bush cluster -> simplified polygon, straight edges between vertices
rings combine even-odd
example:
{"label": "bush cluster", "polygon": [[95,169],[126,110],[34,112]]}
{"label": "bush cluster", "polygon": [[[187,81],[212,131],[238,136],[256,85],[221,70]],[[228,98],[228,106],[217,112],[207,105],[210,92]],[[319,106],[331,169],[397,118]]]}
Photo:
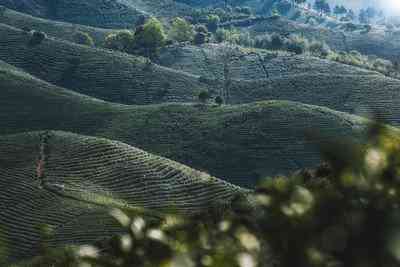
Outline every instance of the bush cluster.
{"label": "bush cluster", "polygon": [[164,31],[164,27],[158,19],[154,18],[149,18],[143,25],[139,25],[136,27],[134,32],[129,30],[124,30],[109,34],[105,39],[104,43],[104,47],[129,53],[132,53],[146,56],[150,58],[155,57],[159,49],[165,44],[166,40],[166,35]]}

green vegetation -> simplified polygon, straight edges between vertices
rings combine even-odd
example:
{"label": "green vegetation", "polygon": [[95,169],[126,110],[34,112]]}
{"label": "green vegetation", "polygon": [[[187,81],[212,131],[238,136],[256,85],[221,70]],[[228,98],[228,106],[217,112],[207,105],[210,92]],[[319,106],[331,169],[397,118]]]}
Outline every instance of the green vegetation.
{"label": "green vegetation", "polygon": [[46,34],[42,32],[38,31],[32,31],[28,34],[30,34],[30,38],[29,43],[30,46],[35,46],[40,45],[45,38],[46,38]]}
{"label": "green vegetation", "polygon": [[[142,25],[137,26],[134,32],[127,30],[120,31],[116,33],[112,33],[107,36],[104,43],[104,47],[111,49],[133,54],[143,55],[149,58],[153,58],[157,57],[160,48],[165,45],[166,37],[163,26],[157,18],[150,18]],[[171,35],[179,41],[181,39],[190,38],[190,31],[186,28],[189,27],[184,20],[178,18],[174,22]]]}
{"label": "green vegetation", "polygon": [[209,41],[210,34],[205,26],[201,25],[200,24],[197,28],[196,26],[196,33],[194,37],[194,44],[199,45],[201,45]]}
{"label": "green vegetation", "polygon": [[218,15],[209,15],[207,19],[207,24],[206,22],[207,27],[210,32],[216,32],[216,31],[218,28],[220,21],[220,19]]}
{"label": "green vegetation", "polygon": [[400,126],[400,44],[400,21],[380,10],[378,5],[349,6],[346,1],[320,0],[107,0],[0,0],[0,265],[12,267],[328,267],[396,267],[400,265],[400,130],[392,126]]}
{"label": "green vegetation", "polygon": [[106,48],[124,52],[128,53],[132,53],[133,52],[134,44],[135,40],[134,35],[131,31],[125,30],[121,31],[119,31],[115,33],[112,33],[106,36],[104,43],[104,47]]}
{"label": "green vegetation", "polygon": [[166,40],[166,35],[163,26],[159,20],[155,18],[150,18],[142,27],[140,26],[136,29],[135,34],[134,42],[135,48],[139,51],[140,54],[145,55],[150,58],[152,58],[156,56],[158,52],[159,48],[160,48],[164,45]]}
{"label": "green vegetation", "polygon": [[208,101],[211,97],[210,93],[207,91],[201,91],[198,96],[199,101],[204,104]]}
{"label": "green vegetation", "polygon": [[94,46],[94,41],[93,39],[88,33],[79,31],[75,33],[73,37],[75,42],[76,43],[89,46]]}
{"label": "green vegetation", "polygon": [[180,42],[189,42],[193,41],[195,32],[193,26],[184,19],[182,18],[175,18],[172,22],[171,28],[169,31],[169,38],[175,41]]}

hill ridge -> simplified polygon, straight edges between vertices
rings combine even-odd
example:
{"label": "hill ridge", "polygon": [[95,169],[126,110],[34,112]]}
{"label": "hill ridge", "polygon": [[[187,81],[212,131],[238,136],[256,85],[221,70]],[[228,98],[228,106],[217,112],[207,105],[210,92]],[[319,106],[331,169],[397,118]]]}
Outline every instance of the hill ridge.
{"label": "hill ridge", "polygon": [[[196,214],[214,206],[228,207],[230,201],[239,194],[245,196],[248,191],[175,162],[146,152],[116,141],[57,131],[39,131],[0,136],[0,202],[2,206],[0,220],[0,242],[8,248],[7,258],[11,261],[38,255],[40,242],[45,241],[49,247],[76,244],[87,244],[112,235],[120,233],[121,229],[117,222],[109,215],[111,209],[117,208],[134,211],[147,216],[157,217],[172,211],[186,215]],[[44,224],[53,233],[44,240],[41,236],[41,230]],[[45,135],[46,147],[42,147]],[[42,158],[43,148],[47,154]],[[5,256],[2,249],[0,256]]]}

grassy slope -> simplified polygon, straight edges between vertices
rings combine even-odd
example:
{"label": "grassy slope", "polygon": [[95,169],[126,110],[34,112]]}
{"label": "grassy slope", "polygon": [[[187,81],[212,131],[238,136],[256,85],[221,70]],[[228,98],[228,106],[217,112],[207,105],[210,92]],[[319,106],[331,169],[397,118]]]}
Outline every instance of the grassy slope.
{"label": "grassy slope", "polygon": [[34,46],[29,45],[30,35],[23,31],[0,23],[0,59],[21,68],[34,75],[55,84],[89,95],[105,100],[129,104],[144,104],[168,101],[190,101],[196,98],[199,92],[208,86],[198,81],[198,77],[156,65],[146,63],[145,59],[117,52],[78,45],[65,41],[50,38],[46,38],[41,44]]}
{"label": "grassy slope", "polygon": [[[175,162],[153,155],[119,142],[61,132],[31,132],[27,133],[0,137],[0,243],[8,250],[0,252],[0,257],[5,255],[10,261],[33,256],[39,252],[41,239],[41,228],[45,225],[52,230],[52,236],[47,240],[51,246],[71,244],[86,244],[114,234],[119,230],[116,222],[107,214],[111,208],[122,208],[132,210],[143,208],[149,209],[149,215],[168,210],[185,214],[192,214],[203,210],[212,205],[228,205],[230,200],[237,194],[246,194],[245,190]],[[37,167],[42,144],[45,152],[44,176],[38,176]]]}
{"label": "grassy slope", "polygon": [[6,24],[17,28],[24,29],[31,29],[35,30],[42,31],[51,36],[52,36],[74,42],[74,34],[78,31],[85,32],[89,34],[94,40],[96,45],[100,45],[104,40],[105,36],[113,31],[111,30],[81,25],[62,22],[40,18],[29,15],[15,11],[11,9],[5,9],[0,15],[0,23]]}
{"label": "grassy slope", "polygon": [[281,51],[277,52],[258,49],[243,48],[234,46],[228,46],[224,44],[208,44],[200,46],[195,46],[189,45],[183,46],[179,45],[173,46],[169,46],[161,50],[160,59],[160,64],[167,67],[210,78],[219,79],[223,79],[224,65],[225,58],[230,54],[230,74],[233,79],[244,80],[253,80],[273,78],[285,76],[304,74],[314,75],[323,74],[350,75],[376,75],[377,73],[372,71],[310,56],[308,55],[295,55]]}
{"label": "grassy slope", "polygon": [[213,175],[237,184],[252,186],[259,177],[289,172],[300,168],[313,166],[319,163],[319,155],[315,146],[316,140],[310,141],[306,136],[310,130],[320,131],[323,139],[328,137],[357,139],[362,133],[367,122],[361,118],[319,107],[284,101],[273,101],[234,106],[205,106],[178,104],[139,106],[123,106],[100,101],[70,92],[43,82],[23,73],[2,69],[0,73],[0,85],[2,97],[0,101],[0,134],[9,134],[32,130],[54,129],[104,137],[121,141],[183,163],[200,170],[205,170]]}

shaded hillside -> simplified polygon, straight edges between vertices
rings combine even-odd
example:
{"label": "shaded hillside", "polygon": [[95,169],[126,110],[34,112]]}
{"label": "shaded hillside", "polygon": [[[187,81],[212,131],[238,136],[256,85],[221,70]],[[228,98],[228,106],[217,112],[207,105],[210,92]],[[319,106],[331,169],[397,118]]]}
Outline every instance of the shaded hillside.
{"label": "shaded hillside", "polygon": [[12,9],[36,16],[50,19],[104,28],[130,28],[143,16],[173,17],[190,13],[191,7],[177,3],[173,0],[160,0],[156,1],[150,0],[59,0],[55,1],[39,0],[0,0],[0,4]]}
{"label": "shaded hillside", "polygon": [[[2,97],[0,101],[0,134],[8,134],[32,130],[54,129],[104,137],[121,141],[205,171],[234,183],[252,187],[258,178],[283,173],[288,173],[300,168],[314,166],[320,162],[319,154],[315,145],[326,138],[359,139],[362,135],[367,121],[358,117],[320,107],[282,101],[273,101],[234,106],[222,106],[177,104],[140,106],[123,106],[100,101],[74,93],[43,82],[20,72],[1,70],[0,75],[0,85]],[[309,140],[308,135],[310,131],[321,136],[322,140]]]}
{"label": "shaded hillside", "polygon": [[105,100],[127,104],[139,104],[158,103],[168,101],[193,101],[201,90],[207,89],[207,85],[199,81],[198,77],[156,65],[148,62],[143,58],[112,51],[77,45],[69,42],[51,38],[47,38],[39,44],[30,45],[32,36],[27,32],[0,23],[0,59],[25,70],[30,73],[54,84]]}
{"label": "shaded hillside", "polygon": [[253,34],[257,35],[265,33],[279,33],[283,35],[293,34],[302,35],[311,40],[315,39],[319,41],[324,41],[333,49],[341,51],[347,51],[356,50],[367,55],[373,55],[391,60],[399,60],[400,45],[399,44],[400,36],[397,32],[392,33],[388,33],[374,27],[370,33],[365,33],[361,30],[357,30],[354,32],[346,32],[339,28],[331,29],[327,27],[319,26],[313,26],[290,20],[283,17],[276,19],[272,18],[263,20],[256,24],[244,29],[245,31],[250,30]]}
{"label": "shaded hillside", "polygon": [[79,31],[87,33],[92,37],[96,45],[102,44],[104,40],[106,35],[113,31],[111,30],[97,28],[81,25],[49,20],[32,16],[9,9],[4,9],[0,14],[0,23],[6,24],[20,29],[33,30],[43,31],[50,36],[52,36],[74,42],[74,35]]}
{"label": "shaded hillside", "polygon": [[[149,216],[156,211],[162,212],[170,210],[184,214],[197,213],[213,205],[228,205],[230,200],[238,194],[245,194],[246,191],[203,173],[196,171],[178,163],[150,154],[125,144],[114,141],[60,132],[32,132],[10,136],[0,136],[0,242],[5,248],[7,259],[13,260],[30,257],[39,254],[40,242],[45,240],[50,247],[71,244],[86,244],[112,235],[122,228],[108,214],[112,208],[121,208],[132,210],[143,208],[149,209]],[[44,225],[51,234],[44,239],[41,235]],[[5,253],[2,249],[0,256]]]}

